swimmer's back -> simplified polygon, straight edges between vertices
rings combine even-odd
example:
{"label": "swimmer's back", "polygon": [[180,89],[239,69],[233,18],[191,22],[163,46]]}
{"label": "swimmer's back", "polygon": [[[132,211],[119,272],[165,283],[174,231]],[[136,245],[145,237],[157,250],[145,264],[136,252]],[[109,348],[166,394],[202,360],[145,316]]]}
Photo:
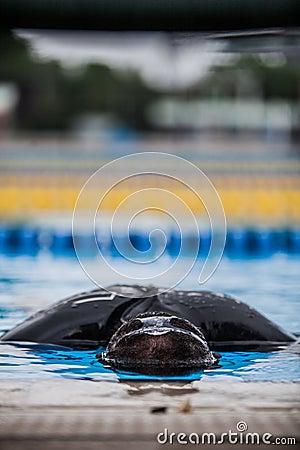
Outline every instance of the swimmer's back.
{"label": "swimmer's back", "polygon": [[237,300],[230,296],[206,291],[184,291],[174,290],[166,291],[151,287],[129,286],[111,286],[107,292],[104,288],[78,294],[61,301],[43,311],[38,312],[16,327],[2,336],[1,340],[10,341],[24,341],[50,343],[78,348],[96,348],[100,345],[105,346],[112,335],[123,322],[140,313],[158,311],[170,313],[188,320],[201,329],[208,342],[217,348],[231,344],[244,346],[245,344],[290,342],[296,340],[293,335],[285,331],[261,314],[244,303]]}

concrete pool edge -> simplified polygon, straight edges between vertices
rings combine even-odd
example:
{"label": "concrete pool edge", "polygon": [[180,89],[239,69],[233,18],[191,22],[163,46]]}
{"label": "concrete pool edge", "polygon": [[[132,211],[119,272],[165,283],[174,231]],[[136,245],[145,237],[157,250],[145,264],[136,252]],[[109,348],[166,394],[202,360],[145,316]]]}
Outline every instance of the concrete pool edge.
{"label": "concrete pool edge", "polygon": [[[87,448],[95,445],[99,448],[114,448],[113,445],[124,443],[136,445],[143,443],[144,448],[161,448],[157,441],[157,434],[163,432],[167,429],[169,433],[214,433],[218,435],[229,430],[236,432],[238,422],[246,422],[248,432],[263,434],[268,432],[273,436],[300,438],[299,428],[299,400],[300,384],[296,382],[249,382],[226,380],[217,381],[171,382],[162,383],[156,382],[124,382],[120,383],[74,380],[0,381],[0,435],[1,449],[26,448],[27,441],[28,447],[50,449],[54,442],[60,442],[66,448],[75,442],[85,444],[80,448]],[[163,414],[153,414],[153,408],[167,408]],[[18,443],[23,443],[23,447],[18,447]]]}

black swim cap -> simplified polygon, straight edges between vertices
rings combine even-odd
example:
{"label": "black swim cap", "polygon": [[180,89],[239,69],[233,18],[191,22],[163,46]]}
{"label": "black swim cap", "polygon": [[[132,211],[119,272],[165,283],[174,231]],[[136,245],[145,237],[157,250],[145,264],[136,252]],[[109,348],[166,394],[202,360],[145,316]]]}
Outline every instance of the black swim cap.
{"label": "black swim cap", "polygon": [[102,355],[103,361],[107,363],[114,368],[128,371],[132,371],[150,375],[175,375],[187,373],[212,366],[216,362],[201,331],[197,328],[189,321],[167,313],[157,312],[139,314],[122,325],[112,337],[108,344],[106,353]]}

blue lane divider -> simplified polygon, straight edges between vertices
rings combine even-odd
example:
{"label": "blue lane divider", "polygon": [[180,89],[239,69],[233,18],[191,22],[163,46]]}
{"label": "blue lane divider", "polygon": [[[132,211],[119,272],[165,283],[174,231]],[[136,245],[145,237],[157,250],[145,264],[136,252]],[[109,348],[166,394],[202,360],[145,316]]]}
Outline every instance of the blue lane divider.
{"label": "blue lane divider", "polygon": [[73,249],[73,239],[71,233],[68,231],[58,231],[56,230],[53,235],[53,237],[51,245],[51,251],[52,249],[54,253],[62,253],[67,252]]}
{"label": "blue lane divider", "polygon": [[[225,251],[225,255],[238,257],[256,255],[267,256],[276,252],[283,252],[295,254],[300,254],[300,227],[292,227],[284,229],[255,229],[236,227],[228,230]],[[6,224],[0,224],[0,253],[12,252],[23,253],[37,252],[43,248],[56,254],[63,254],[74,250],[71,230],[53,229],[44,229],[28,225],[19,226]],[[207,256],[211,243],[211,236],[209,231],[200,233],[200,242],[198,237],[187,232],[181,236],[177,231],[171,230],[167,238],[166,251],[171,257],[176,257],[181,253],[184,257],[197,252],[200,257]],[[132,246],[140,252],[147,252],[150,248],[149,235],[139,230],[131,233],[129,237]],[[107,235],[101,235],[96,237],[98,245],[102,252],[111,256],[121,256],[112,237]],[[95,237],[82,233],[76,240],[78,248],[87,255],[95,254]],[[127,237],[121,235],[116,238],[119,248],[130,257],[130,252]],[[160,242],[153,239],[153,247]]]}
{"label": "blue lane divider", "polygon": [[99,241],[99,246],[102,252],[108,254],[112,256],[119,256],[124,255],[128,257],[133,256],[133,249],[135,249],[143,258],[143,254],[147,252],[148,257],[150,252],[154,257],[156,245],[160,245],[155,238],[150,241],[148,234],[142,232],[140,233],[134,232],[129,234],[129,240],[128,236],[117,234],[114,238],[110,237],[110,247],[108,248],[106,242]]}
{"label": "blue lane divider", "polygon": [[202,232],[200,234],[200,241],[199,252],[199,256],[206,256],[208,253],[210,248],[211,242],[211,234],[209,230],[208,231]]}
{"label": "blue lane divider", "polygon": [[275,251],[280,251],[283,249],[287,250],[287,246],[288,230],[282,229],[278,230],[275,230],[273,233],[274,239],[274,243]]}
{"label": "blue lane divider", "polygon": [[296,229],[294,229],[289,231],[287,242],[287,250],[293,253],[300,253],[300,228]]}
{"label": "blue lane divider", "polygon": [[[277,247],[274,232],[271,230],[265,229],[267,230],[261,230],[258,232],[255,230],[250,230],[248,240],[248,249],[250,253],[266,255],[275,252]],[[285,250],[284,248],[281,250]]]}
{"label": "blue lane divider", "polygon": [[92,256],[90,255],[95,255],[97,251],[97,243],[95,237],[96,236],[90,235],[81,234],[76,236],[76,245],[80,250],[83,255]]}
{"label": "blue lane divider", "polygon": [[237,228],[239,229],[233,230],[229,230],[227,234],[227,236],[225,248],[225,252],[229,255],[233,255],[240,256],[244,254],[247,254],[248,250],[248,248],[249,234],[247,230],[241,229]]}
{"label": "blue lane divider", "polygon": [[103,244],[100,238],[98,241],[98,244],[101,251],[104,254],[115,257],[119,257],[123,254],[122,253],[126,254],[126,251],[128,251],[126,243],[127,241],[126,237],[116,236],[113,239],[112,235],[109,240],[109,245],[106,241],[104,245]]}
{"label": "blue lane divider", "polygon": [[137,249],[137,250],[141,252],[145,252],[149,250],[151,245],[149,240],[149,236],[141,233],[130,233],[129,236],[130,241],[133,247]]}
{"label": "blue lane divider", "polygon": [[181,248],[181,237],[179,233],[175,232],[174,232],[172,233],[171,233],[167,241],[167,245],[166,247],[168,252],[172,257],[176,257],[179,255]]}
{"label": "blue lane divider", "polygon": [[4,251],[8,249],[9,245],[9,243],[10,229],[4,225],[0,225],[0,251]]}
{"label": "blue lane divider", "polygon": [[38,233],[37,230],[30,227],[23,227],[18,230],[17,245],[18,247],[22,249],[26,252],[30,252],[38,247],[38,243],[37,241],[38,237]]}

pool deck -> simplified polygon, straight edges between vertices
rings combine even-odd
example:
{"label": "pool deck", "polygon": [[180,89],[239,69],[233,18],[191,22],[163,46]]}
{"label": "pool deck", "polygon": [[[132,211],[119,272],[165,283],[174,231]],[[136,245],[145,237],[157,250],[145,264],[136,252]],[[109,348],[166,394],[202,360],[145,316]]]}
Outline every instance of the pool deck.
{"label": "pool deck", "polygon": [[[176,440],[172,445],[158,443],[156,437],[167,428],[169,433],[215,433],[219,438],[222,432],[235,431],[238,422],[247,422],[247,433],[269,433],[276,437],[296,437],[298,444],[291,447],[298,448],[300,435],[299,404],[300,383],[286,382],[246,382],[233,380],[229,377],[221,377],[217,381],[201,380],[189,383],[177,382],[101,382],[66,379],[7,381],[0,381],[0,450],[98,449],[123,449],[196,448],[200,446],[179,444]],[[234,448],[234,444],[222,443],[221,449]],[[153,408],[167,408],[162,412],[153,412]],[[276,445],[276,448],[287,448],[291,445]],[[245,448],[259,448],[248,444]],[[268,446],[259,445],[260,449]]]}

